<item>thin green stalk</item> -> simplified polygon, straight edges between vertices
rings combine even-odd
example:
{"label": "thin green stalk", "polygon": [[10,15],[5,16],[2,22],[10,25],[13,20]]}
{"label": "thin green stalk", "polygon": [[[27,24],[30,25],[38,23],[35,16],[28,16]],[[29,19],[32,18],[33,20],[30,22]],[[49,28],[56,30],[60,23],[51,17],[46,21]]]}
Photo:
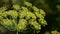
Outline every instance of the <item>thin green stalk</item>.
{"label": "thin green stalk", "polygon": [[18,31],[15,33],[18,34]]}

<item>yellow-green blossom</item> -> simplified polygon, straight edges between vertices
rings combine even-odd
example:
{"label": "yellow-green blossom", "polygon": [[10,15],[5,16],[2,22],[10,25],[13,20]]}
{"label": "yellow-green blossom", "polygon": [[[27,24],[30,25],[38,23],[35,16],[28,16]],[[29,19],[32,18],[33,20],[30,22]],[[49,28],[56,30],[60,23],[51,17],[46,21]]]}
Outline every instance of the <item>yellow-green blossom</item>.
{"label": "yellow-green blossom", "polygon": [[[9,31],[18,31],[19,32],[28,30],[27,25],[29,26],[29,25],[32,25],[34,30],[35,29],[35,30],[40,30],[41,29],[41,25],[43,25],[43,26],[47,25],[47,22],[44,20],[44,17],[45,17],[45,12],[42,9],[38,9],[36,6],[32,6],[32,4],[28,2],[24,2],[24,5],[26,5],[28,7],[22,6],[21,7],[19,5],[13,5],[13,10],[7,10],[7,11],[5,11],[5,7],[3,11],[0,11],[0,24],[3,25],[6,29],[8,29]],[[32,9],[32,10],[29,9]],[[11,18],[10,18],[11,15]],[[33,11],[32,10],[33,10]]]}
{"label": "yellow-green blossom", "polygon": [[[11,31],[15,31],[15,28],[16,24],[14,20],[4,19],[2,19],[1,24],[6,28]],[[13,27],[12,28],[12,26],[13,26]]]}
{"label": "yellow-green blossom", "polygon": [[15,18],[18,16],[18,12],[15,10],[9,10],[7,13],[7,15],[11,15],[14,19]]}
{"label": "yellow-green blossom", "polygon": [[18,25],[17,26],[17,30],[19,31],[23,30],[22,31],[26,29],[27,21],[24,19],[20,19]]}
{"label": "yellow-green blossom", "polygon": [[32,8],[35,12],[39,12],[39,9],[35,6],[32,7]]}
{"label": "yellow-green blossom", "polygon": [[41,26],[36,20],[32,19],[30,21],[29,19],[29,24],[33,25],[33,26],[36,30],[40,30],[41,28]]}
{"label": "yellow-green blossom", "polygon": [[25,5],[29,7],[32,7],[32,4],[28,2],[24,2]]}

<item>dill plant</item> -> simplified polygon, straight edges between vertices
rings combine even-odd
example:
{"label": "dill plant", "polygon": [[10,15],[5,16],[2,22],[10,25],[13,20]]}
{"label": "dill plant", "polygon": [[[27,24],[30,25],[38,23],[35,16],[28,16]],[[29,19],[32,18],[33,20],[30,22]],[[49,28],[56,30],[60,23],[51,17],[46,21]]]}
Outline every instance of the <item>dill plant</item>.
{"label": "dill plant", "polygon": [[[6,7],[2,7],[0,8],[0,24],[1,24],[1,27],[0,28],[1,31],[4,31],[5,29],[3,29],[3,28],[6,28],[7,30],[9,30],[9,31],[17,31],[17,33],[16,34],[18,34],[18,32],[26,32],[29,31],[29,28],[32,31],[33,30],[34,33],[35,31],[37,32],[41,30],[41,26],[44,26],[45,27],[45,25],[47,25],[47,23],[46,20],[44,20],[44,17],[45,17],[46,13],[42,9],[38,9],[36,6],[34,6],[30,3],[29,2],[24,2],[24,6],[19,6],[19,5],[13,5],[12,9],[13,8],[13,10],[8,10],[8,11],[6,11],[7,9]],[[3,27],[3,28],[2,28],[3,30],[1,30],[1,27]],[[5,9],[6,8],[6,9]],[[3,27],[4,26],[4,27]]]}

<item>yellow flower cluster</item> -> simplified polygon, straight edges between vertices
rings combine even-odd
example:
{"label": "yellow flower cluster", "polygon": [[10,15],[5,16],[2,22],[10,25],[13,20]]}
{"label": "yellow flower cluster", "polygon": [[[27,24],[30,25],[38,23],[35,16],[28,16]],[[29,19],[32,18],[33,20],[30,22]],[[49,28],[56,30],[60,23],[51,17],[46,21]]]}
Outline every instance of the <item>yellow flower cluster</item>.
{"label": "yellow flower cluster", "polygon": [[25,19],[20,19],[17,26],[17,30],[19,31],[26,30],[27,22]]}
{"label": "yellow flower cluster", "polygon": [[[36,8],[38,7],[32,6],[32,4],[28,2],[23,3],[27,6],[28,6],[28,7],[23,6],[20,7],[17,5],[14,6],[13,4],[13,6],[14,10],[4,11],[2,12],[1,10],[0,15],[0,24],[1,24],[6,28],[11,31],[17,31],[15,30],[20,31],[22,31],[27,30],[27,26],[29,23],[31,27],[32,24],[33,28],[33,29],[38,30],[42,29],[41,28],[41,23],[43,26],[47,25],[46,21],[44,20],[45,14],[45,12],[41,9]],[[33,8],[33,13],[30,9],[29,11],[29,7],[28,9],[29,6],[32,10]],[[17,10],[18,10],[18,11],[17,12]],[[19,19],[18,20],[18,18],[19,18]]]}
{"label": "yellow flower cluster", "polygon": [[29,22],[29,24],[33,25],[33,26],[36,30],[40,30],[41,29],[41,25],[34,19],[30,19]]}
{"label": "yellow flower cluster", "polygon": [[37,17],[38,18],[40,18],[38,20],[40,24],[44,25],[43,26],[47,25],[47,23],[44,19],[45,15],[45,13],[41,8],[40,10],[36,7],[34,6],[33,8],[34,12]]}
{"label": "yellow flower cluster", "polygon": [[[4,27],[11,31],[15,31],[15,29],[14,29],[16,25],[15,21],[13,20],[6,19],[2,19],[1,24],[4,26],[6,26]],[[12,26],[13,26],[13,27],[12,28]]]}

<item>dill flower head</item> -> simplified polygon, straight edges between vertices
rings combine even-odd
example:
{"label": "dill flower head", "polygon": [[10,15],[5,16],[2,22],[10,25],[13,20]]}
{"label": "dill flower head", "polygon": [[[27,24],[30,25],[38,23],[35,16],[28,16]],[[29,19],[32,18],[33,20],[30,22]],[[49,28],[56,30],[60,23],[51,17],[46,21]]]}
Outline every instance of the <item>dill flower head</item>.
{"label": "dill flower head", "polygon": [[[18,5],[13,5],[13,10],[11,10],[5,11],[5,10],[0,12],[0,24],[4,26],[6,28],[11,31],[16,31],[21,32],[22,31],[26,31],[30,28],[31,28],[35,30],[41,30],[41,26],[43,25],[43,26],[47,25],[47,23],[44,19],[45,15],[45,13],[42,9],[38,9],[36,6],[32,6],[32,4],[28,2],[24,2],[24,6],[19,7]],[[32,27],[30,27],[30,26],[31,26]],[[28,29],[28,27],[29,27],[29,28]]]}

